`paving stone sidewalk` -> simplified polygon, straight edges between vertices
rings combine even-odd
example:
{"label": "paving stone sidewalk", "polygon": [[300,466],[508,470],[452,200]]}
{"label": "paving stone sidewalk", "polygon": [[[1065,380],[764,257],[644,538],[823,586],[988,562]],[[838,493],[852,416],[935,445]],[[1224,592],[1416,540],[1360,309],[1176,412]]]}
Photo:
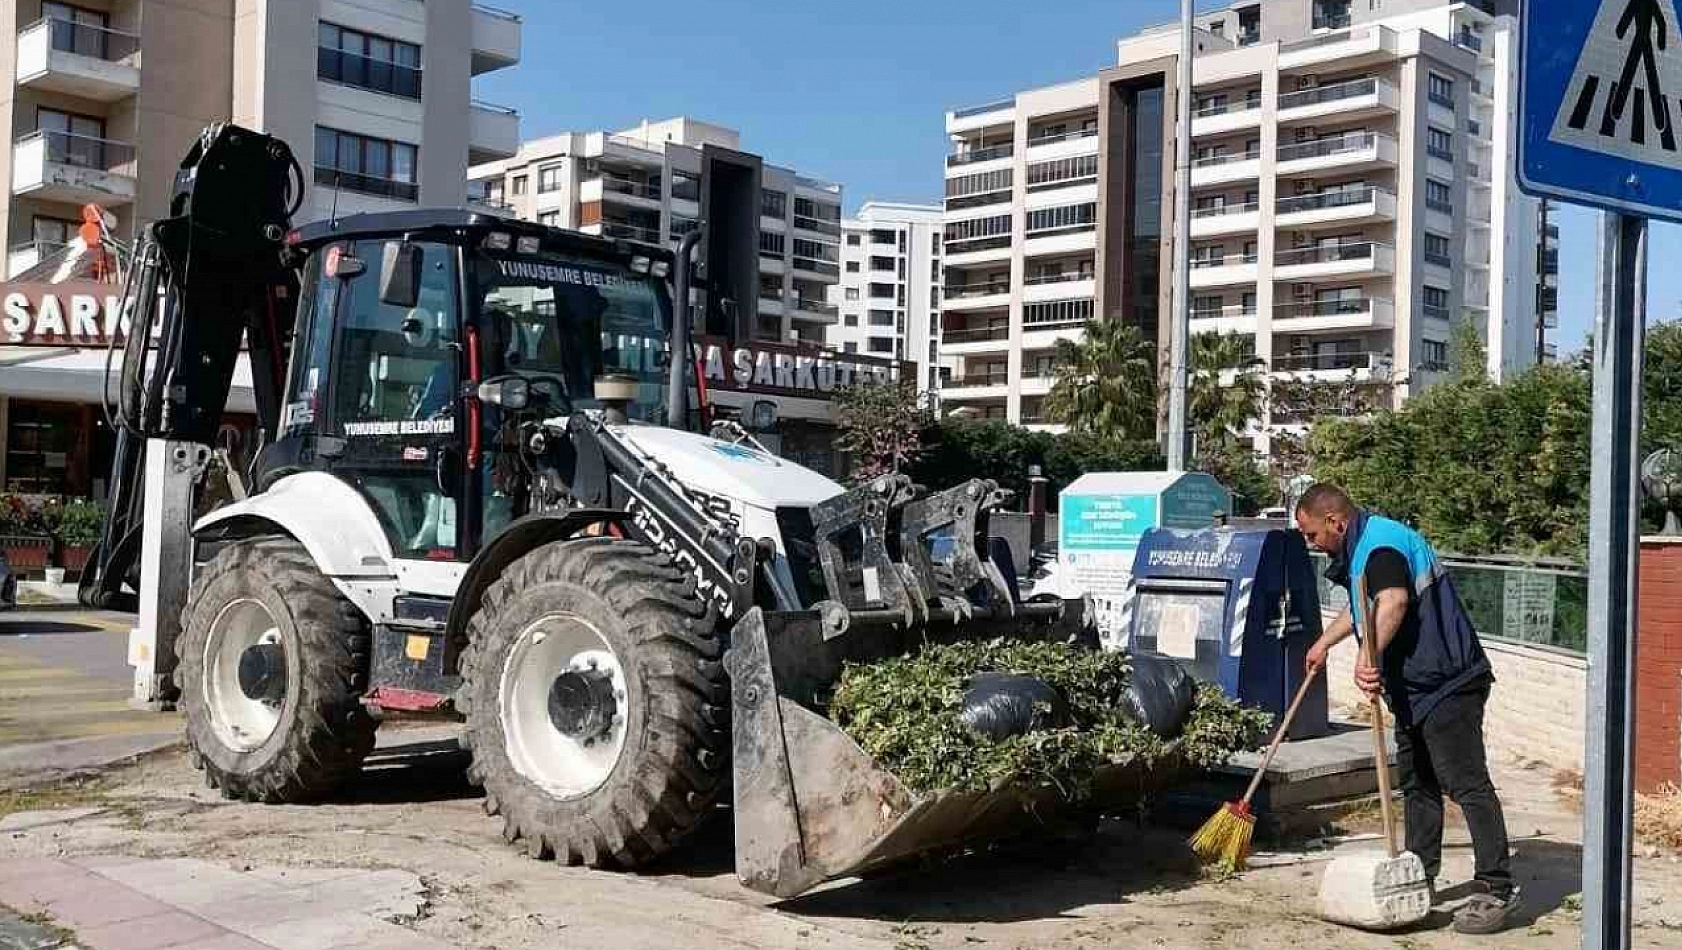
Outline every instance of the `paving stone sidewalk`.
{"label": "paving stone sidewalk", "polygon": [[416,950],[461,950],[391,922],[419,917],[427,906],[419,877],[405,871],[345,869],[263,869],[244,871],[193,859],[150,859],[127,857],[90,857],[73,859],[33,858],[0,862],[0,950]]}

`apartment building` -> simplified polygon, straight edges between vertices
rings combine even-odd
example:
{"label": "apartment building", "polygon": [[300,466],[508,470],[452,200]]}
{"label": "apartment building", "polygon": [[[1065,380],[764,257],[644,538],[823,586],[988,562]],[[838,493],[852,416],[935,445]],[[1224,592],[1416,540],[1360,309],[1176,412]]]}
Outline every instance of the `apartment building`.
{"label": "apartment building", "polygon": [[[1453,322],[1470,320],[1486,341],[1490,373],[1499,377],[1536,361],[1552,323],[1558,240],[1537,201],[1519,193],[1513,178],[1517,22],[1491,15],[1489,3],[1446,3],[1441,0],[1269,0],[1202,15],[1195,34],[1190,262],[1192,331],[1241,333],[1271,372],[1301,379],[1354,379],[1396,401],[1444,376]],[[1093,316],[1130,321],[1166,350],[1173,301],[1175,152],[1179,31],[1176,23],[1118,41],[1117,64],[1091,77],[947,114],[944,344],[957,365],[942,404],[975,415],[1034,425],[1051,382],[1051,347]],[[1285,410],[1257,431],[1263,448],[1269,426],[1301,424]]]}
{"label": "apartment building", "polygon": [[841,283],[833,289],[831,302],[840,306],[840,321],[827,329],[827,345],[836,350],[892,357],[916,363],[919,390],[937,393],[941,382],[940,332],[942,228],[942,209],[937,206],[883,202],[865,202],[854,217],[842,221]]}
{"label": "apartment building", "polygon": [[522,27],[518,16],[460,0],[82,0],[73,3],[21,0],[0,10],[0,67],[8,78],[0,87],[0,112],[14,139],[0,161],[8,186],[0,203],[0,232],[8,249],[8,275],[18,273],[69,240],[89,202],[107,210],[125,237],[166,212],[177,165],[202,127],[227,119],[284,137],[310,172],[303,221],[339,212],[463,203],[467,164],[513,155],[519,144],[519,118],[510,110],[471,101],[471,77],[518,62]]}
{"label": "apartment building", "polygon": [[757,293],[742,294],[755,308],[742,314],[741,335],[780,343],[823,344],[826,329],[838,322],[839,309],[829,298],[841,275],[841,186],[798,174],[742,150],[739,131],[687,117],[677,117],[617,132],[569,132],[525,143],[512,158],[472,168],[469,200],[488,209],[553,226],[654,243],[675,242],[697,225],[702,207],[728,186],[734,196],[719,208],[742,206],[759,215],[736,232],[757,231]]}
{"label": "apartment building", "polygon": [[[105,331],[90,315],[114,308],[119,288],[77,279],[63,285],[13,279],[60,254],[77,233],[85,205],[99,206],[125,241],[167,212],[179,164],[206,124],[229,119],[285,138],[304,169],[307,189],[299,223],[330,214],[464,203],[468,163],[514,155],[519,143],[518,115],[471,101],[471,77],[518,62],[522,27],[519,16],[458,0],[21,0],[0,7],[0,119],[13,138],[0,152],[0,236],[7,250],[9,316],[0,327],[0,489],[100,495],[115,439],[99,408],[105,381]],[[242,361],[236,371],[228,424],[249,434],[252,405],[249,370]]]}

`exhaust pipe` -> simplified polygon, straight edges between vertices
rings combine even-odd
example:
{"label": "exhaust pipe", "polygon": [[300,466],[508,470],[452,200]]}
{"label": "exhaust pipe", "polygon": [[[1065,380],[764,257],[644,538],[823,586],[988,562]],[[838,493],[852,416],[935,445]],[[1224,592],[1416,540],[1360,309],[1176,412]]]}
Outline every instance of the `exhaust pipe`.
{"label": "exhaust pipe", "polygon": [[669,343],[669,359],[667,409],[668,424],[675,428],[687,429],[688,411],[686,369],[690,362],[692,327],[692,315],[689,301],[693,267],[691,256],[707,227],[703,222],[682,237],[677,250],[674,266],[673,312]]}

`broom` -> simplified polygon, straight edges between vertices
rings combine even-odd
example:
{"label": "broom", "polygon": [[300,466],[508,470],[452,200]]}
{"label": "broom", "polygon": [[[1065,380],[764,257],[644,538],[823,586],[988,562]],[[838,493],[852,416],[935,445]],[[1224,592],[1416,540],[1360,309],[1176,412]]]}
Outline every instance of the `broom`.
{"label": "broom", "polygon": [[1310,686],[1318,674],[1318,668],[1313,674],[1306,676],[1281,721],[1272,740],[1241,799],[1235,802],[1227,802],[1209,818],[1190,840],[1191,847],[1203,860],[1217,860],[1220,866],[1229,871],[1241,870],[1249,851],[1256,819],[1250,808],[1250,803]]}

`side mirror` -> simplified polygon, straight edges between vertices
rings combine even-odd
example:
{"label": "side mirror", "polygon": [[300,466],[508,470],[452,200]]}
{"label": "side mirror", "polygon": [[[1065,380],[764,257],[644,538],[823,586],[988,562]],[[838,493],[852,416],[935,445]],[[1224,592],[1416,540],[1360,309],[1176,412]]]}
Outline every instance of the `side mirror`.
{"label": "side mirror", "polygon": [[423,249],[418,245],[404,241],[387,243],[384,248],[381,272],[380,299],[383,304],[404,308],[412,308],[417,305],[423,264]]}
{"label": "side mirror", "polygon": [[483,381],[478,386],[476,395],[481,402],[513,410],[522,410],[530,404],[530,386],[529,381],[519,376],[507,375],[494,377]]}

